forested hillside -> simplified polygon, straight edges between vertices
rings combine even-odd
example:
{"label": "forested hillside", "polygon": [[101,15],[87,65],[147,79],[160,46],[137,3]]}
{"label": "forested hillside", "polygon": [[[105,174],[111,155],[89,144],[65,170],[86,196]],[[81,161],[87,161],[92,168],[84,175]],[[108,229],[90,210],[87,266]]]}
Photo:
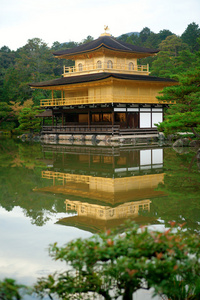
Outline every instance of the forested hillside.
{"label": "forested hillside", "polygon": [[[25,108],[31,108],[39,105],[40,99],[49,98],[50,96],[49,92],[44,90],[32,90],[28,85],[29,83],[53,79],[61,76],[63,71],[63,65],[73,65],[72,61],[59,60],[53,57],[52,52],[63,49],[70,48],[79,45],[77,42],[62,43],[54,42],[51,48],[43,41],[39,38],[29,39],[26,45],[20,48],[15,51],[11,51],[6,45],[0,49],[0,128],[5,128],[10,130],[19,126],[19,116],[21,111]],[[152,76],[171,77],[176,74],[179,74],[189,69],[191,70],[200,65],[200,28],[196,23],[190,23],[180,37],[170,31],[165,29],[157,33],[152,32],[149,28],[145,27],[140,33],[126,34],[122,35],[117,39],[143,47],[161,49],[157,56],[144,59],[138,63],[144,64],[149,63]],[[93,39],[90,35],[81,42],[85,43]]]}

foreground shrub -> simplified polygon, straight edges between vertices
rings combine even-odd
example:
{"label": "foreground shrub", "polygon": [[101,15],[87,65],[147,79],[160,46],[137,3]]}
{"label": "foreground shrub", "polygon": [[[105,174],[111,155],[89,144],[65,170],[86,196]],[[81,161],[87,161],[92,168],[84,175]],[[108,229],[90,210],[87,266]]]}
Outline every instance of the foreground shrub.
{"label": "foreground shrub", "polygon": [[4,280],[0,281],[0,299],[3,300],[18,300],[23,299],[23,298],[22,294],[27,293],[28,293],[28,289],[26,286],[19,284],[18,285],[14,279],[6,278]]}
{"label": "foreground shrub", "polygon": [[[88,239],[78,239],[69,243],[63,247],[58,247],[56,243],[50,246],[50,255],[56,260],[60,260],[67,263],[67,270],[63,272],[58,272],[45,278],[40,278],[35,286],[35,290],[38,295],[42,297],[48,295],[52,300],[55,295],[61,299],[90,299],[85,296],[90,292],[98,294],[102,296],[106,299],[116,299],[120,296],[124,299],[132,299],[133,293],[140,289],[149,289],[153,287],[156,294],[160,295],[165,294],[172,300],[200,299],[200,283],[199,279],[200,271],[199,261],[200,247],[200,240],[198,235],[194,235],[189,234],[182,229],[183,224],[178,227],[174,230],[171,228],[163,232],[153,231],[149,231],[146,227],[140,228],[134,223],[130,223],[124,233],[120,235],[115,231],[107,231],[99,235],[95,235]],[[171,226],[176,225],[172,221]]]}

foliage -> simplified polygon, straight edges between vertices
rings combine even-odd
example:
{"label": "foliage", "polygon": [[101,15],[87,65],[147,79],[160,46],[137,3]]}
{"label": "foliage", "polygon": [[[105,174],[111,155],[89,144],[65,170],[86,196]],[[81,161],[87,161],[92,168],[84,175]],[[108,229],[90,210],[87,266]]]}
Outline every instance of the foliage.
{"label": "foliage", "polygon": [[171,74],[174,74],[175,72],[175,66],[173,58],[170,55],[167,51],[160,51],[157,56],[157,59],[153,61],[152,66],[151,72],[151,76],[156,76],[170,78]]}
{"label": "foliage", "polygon": [[192,72],[190,71],[181,75],[177,76],[180,84],[178,85],[164,88],[162,92],[164,94],[158,97],[159,100],[166,102],[173,102],[174,104],[170,106],[166,113],[165,121],[157,125],[159,131],[163,131],[167,135],[172,133],[190,131],[194,133],[196,137],[199,137],[200,123],[200,68],[196,68],[196,70]]}
{"label": "foliage", "polygon": [[11,111],[11,107],[5,102],[0,102],[0,124],[1,126],[3,121],[4,122],[9,118]]}
{"label": "foliage", "polygon": [[142,29],[140,33],[137,33],[135,32],[131,34],[124,34],[119,37],[118,36],[118,40],[136,45],[141,46],[152,48],[158,48],[159,44],[169,36],[174,34],[171,31],[167,30],[162,30],[158,33],[157,34],[153,32],[147,27],[146,27]]}
{"label": "foliage", "polygon": [[91,36],[89,34],[85,40],[84,38],[80,44],[84,44],[92,41],[95,39]]}
{"label": "foliage", "polygon": [[27,107],[23,108],[21,112],[19,114],[19,127],[17,127],[21,130],[26,130],[24,131],[30,130],[30,132],[32,132],[39,131],[41,127],[41,119],[36,117],[36,115],[40,112],[39,107],[35,106],[33,107]]}
{"label": "foliage", "polygon": [[[185,70],[192,69],[190,70],[195,69],[196,66],[200,65],[199,60],[198,54],[195,54],[189,51],[187,46],[185,44],[181,43],[180,39],[176,40],[177,42],[178,43],[174,43],[174,39],[172,38],[175,36],[170,36],[164,41],[160,44],[160,48],[163,49],[157,54],[157,58],[152,62],[151,73],[151,75],[155,76],[166,77],[170,78],[174,75],[183,73]],[[172,42],[170,45],[170,41]]]}
{"label": "foliage", "polygon": [[45,179],[41,180],[41,172],[47,168],[45,163],[44,154],[41,150],[41,143],[34,143],[22,142],[21,140],[7,139],[1,139],[0,144],[0,184],[1,188],[0,199],[0,206],[8,211],[12,211],[14,207],[21,207],[25,216],[28,217],[31,223],[37,226],[43,226],[51,217],[56,212],[66,212],[64,200],[65,198],[61,196],[57,197],[53,194],[46,194],[36,191],[36,190],[50,185],[49,181]]}
{"label": "foliage", "polygon": [[12,101],[10,102],[13,115],[14,115],[18,118],[20,114],[21,111],[25,108],[31,108],[35,105],[34,104],[32,99],[30,99],[26,100],[22,105],[21,103]]}
{"label": "foliage", "polygon": [[147,216],[157,218],[165,222],[166,226],[171,219],[179,223],[185,222],[187,223],[185,227],[188,232],[200,232],[200,226],[199,219],[200,213],[199,188],[200,177],[199,166],[197,158],[197,154],[190,148],[184,147],[174,150],[171,148],[165,148],[164,155],[164,181],[158,184],[157,190],[164,193],[161,197],[157,197],[151,200],[151,208],[147,215]]}
{"label": "foliage", "polygon": [[12,130],[18,126],[19,126],[19,118],[21,118],[23,109],[26,108],[30,108],[34,113],[34,111],[38,112],[38,108],[36,111],[36,108],[33,108],[34,104],[32,99],[27,99],[29,100],[24,101],[24,103],[17,102],[11,101],[10,104],[3,102],[0,103],[0,128],[3,129]]}
{"label": "foliage", "polygon": [[187,45],[183,43],[181,39],[175,35],[170,35],[164,40],[160,43],[159,47],[161,51],[168,51],[171,57],[172,56],[177,56],[180,50],[184,50],[187,49]]}
{"label": "foliage", "polygon": [[23,298],[22,295],[22,293],[26,292],[27,294],[28,290],[27,287],[23,285],[17,284],[15,280],[14,279],[6,278],[2,281],[0,281],[0,299],[3,300],[19,300]]}
{"label": "foliage", "polygon": [[197,41],[200,36],[200,30],[199,26],[195,23],[194,22],[190,24],[189,24],[184,32],[181,36],[181,38],[183,41],[183,42],[188,44],[192,52],[200,50],[200,47]]}
{"label": "foliage", "polygon": [[[72,241],[63,247],[58,247],[56,243],[50,247],[50,255],[56,260],[60,260],[65,262],[70,266],[70,270],[63,272],[50,275],[46,278],[40,278],[35,286],[36,293],[41,296],[48,295],[52,298],[57,295],[61,299],[83,299],[83,294],[90,292],[100,294],[106,299],[115,299],[120,296],[124,299],[132,299],[132,294],[140,288],[147,289],[153,287],[155,290],[155,294],[165,294],[174,300],[178,300],[189,299],[189,296],[200,297],[199,290],[195,289],[199,286],[200,265],[199,267],[200,249],[200,240],[198,235],[194,235],[189,234],[182,229],[183,224],[178,227],[175,234],[171,228],[163,232],[152,232],[145,228],[139,229],[135,223],[130,223],[122,235],[116,234],[116,231],[108,231],[85,240],[79,239]],[[173,227],[174,222],[170,222]]]}

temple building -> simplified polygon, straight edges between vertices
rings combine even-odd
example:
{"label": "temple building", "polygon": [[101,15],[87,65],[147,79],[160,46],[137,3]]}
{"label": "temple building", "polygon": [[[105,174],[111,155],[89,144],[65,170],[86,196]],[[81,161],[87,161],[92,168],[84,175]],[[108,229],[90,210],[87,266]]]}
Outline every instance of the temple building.
{"label": "temple building", "polygon": [[[156,131],[156,123],[163,121],[163,108],[166,104],[158,102],[157,95],[164,87],[177,84],[177,82],[171,79],[149,76],[149,65],[138,65],[138,59],[156,55],[158,50],[145,48],[126,43],[113,38],[109,33],[106,32],[97,39],[70,49],[59,51],[53,54],[55,57],[61,59],[68,59],[74,61],[74,65],[70,67],[64,67],[64,71],[61,78],[43,82],[30,84],[31,88],[43,89],[52,91],[52,95],[51,99],[43,99],[40,104],[41,108],[45,108],[44,112],[39,115],[43,118],[43,125],[42,134],[132,134],[137,131],[147,133]],[[51,122],[45,125],[46,118],[52,118]]]}
{"label": "temple building", "polygon": [[116,153],[102,153],[97,146],[91,153],[91,147],[81,148],[80,152],[71,151],[67,152],[65,146],[63,152],[58,150],[54,151],[54,146],[50,145],[45,151],[44,161],[48,162],[48,169],[43,170],[41,175],[43,183],[42,188],[35,188],[33,192],[56,195],[57,201],[64,201],[66,209],[66,216],[59,220],[57,224],[75,227],[92,232],[98,232],[110,228],[119,226],[129,219],[133,220],[139,224],[152,224],[157,222],[156,216],[149,214],[151,210],[151,203],[155,197],[164,197],[164,192],[157,190],[158,185],[163,182],[164,177],[163,168],[163,149],[159,148],[125,149],[117,149]]}

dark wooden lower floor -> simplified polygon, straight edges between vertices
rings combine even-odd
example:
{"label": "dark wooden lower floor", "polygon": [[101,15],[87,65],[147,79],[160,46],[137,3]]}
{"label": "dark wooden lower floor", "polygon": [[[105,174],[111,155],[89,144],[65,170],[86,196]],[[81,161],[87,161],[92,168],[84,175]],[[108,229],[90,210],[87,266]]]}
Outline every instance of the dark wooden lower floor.
{"label": "dark wooden lower floor", "polygon": [[157,132],[156,124],[163,121],[163,106],[145,105],[140,106],[138,105],[133,106],[135,107],[127,106],[122,107],[120,103],[118,106],[100,107],[96,107],[92,108],[88,107],[83,108],[79,107],[65,108],[52,108],[43,113],[40,117],[43,117],[43,126],[42,133],[44,134],[48,133],[71,134],[88,134],[124,134],[149,133]]}
{"label": "dark wooden lower floor", "polygon": [[121,128],[120,125],[79,125],[81,126],[73,125],[69,125],[61,126],[63,125],[58,125],[56,126],[44,126],[43,125],[41,134],[98,134],[119,135],[126,135],[151,134],[155,134],[158,132],[156,128],[132,129],[134,128]]}

